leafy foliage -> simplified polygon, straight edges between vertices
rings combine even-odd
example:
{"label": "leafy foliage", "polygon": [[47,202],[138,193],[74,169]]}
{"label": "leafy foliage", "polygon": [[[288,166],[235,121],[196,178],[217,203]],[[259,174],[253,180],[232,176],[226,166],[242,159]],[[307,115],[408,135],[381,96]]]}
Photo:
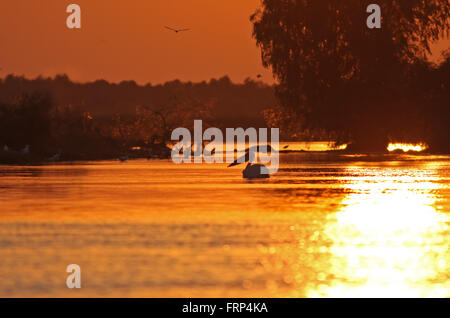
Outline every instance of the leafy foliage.
{"label": "leafy foliage", "polygon": [[[376,2],[382,7],[382,29],[370,29],[366,27],[366,8],[372,1],[348,0],[263,0],[261,8],[251,17],[254,27],[254,36],[261,50],[264,65],[271,68],[279,84],[275,90],[282,106],[286,109],[294,110],[302,118],[298,123],[302,129],[325,129],[340,142],[353,142],[360,145],[366,144],[378,149],[384,148],[387,140],[391,138],[406,115],[408,124],[406,128],[416,130],[417,122],[421,121],[424,104],[411,111],[411,90],[419,69],[431,69],[423,62],[432,42],[449,33],[450,24],[450,2],[446,0],[381,0]],[[417,130],[411,135],[418,135]]]}

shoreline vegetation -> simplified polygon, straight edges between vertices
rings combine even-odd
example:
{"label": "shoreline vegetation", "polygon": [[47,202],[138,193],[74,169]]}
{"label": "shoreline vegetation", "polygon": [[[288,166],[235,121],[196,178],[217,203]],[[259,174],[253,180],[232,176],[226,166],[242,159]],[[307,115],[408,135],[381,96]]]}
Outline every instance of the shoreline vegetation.
{"label": "shoreline vegetation", "polygon": [[[441,0],[407,1],[378,0],[377,4],[383,13],[380,29],[366,27],[366,16],[360,14],[366,10],[368,1],[344,1],[262,0],[261,5],[250,18],[253,25],[253,36],[261,52],[263,66],[271,70],[275,80],[275,91],[280,104],[280,110],[273,119],[296,124],[304,130],[325,130],[336,141],[342,144],[351,144],[348,150],[355,152],[384,152],[388,143],[427,144],[431,152],[450,152],[450,48],[442,48],[440,60],[435,63],[429,60],[432,45],[450,36],[450,2]],[[323,19],[318,23],[317,16],[319,12]]]}
{"label": "shoreline vegetation", "polygon": [[[33,79],[9,75],[0,81],[0,164],[17,165],[43,165],[58,162],[110,160],[125,161],[129,159],[169,159],[171,155],[171,133],[175,128],[185,127],[192,132],[194,120],[202,119],[205,128],[216,127],[223,130],[228,127],[280,128],[280,139],[291,142],[320,142],[329,144],[330,148],[320,154],[403,154],[402,150],[387,151],[389,140],[380,147],[366,149],[359,144],[340,139],[337,133],[323,129],[302,128],[302,119],[277,106],[274,87],[250,80],[242,84],[234,84],[227,77],[200,83],[184,83],[176,81],[156,86],[140,86],[133,82],[114,84],[104,81],[82,84],[73,82],[65,75],[45,79],[41,77]],[[449,153],[447,128],[437,125],[437,137],[445,147],[432,146],[421,152],[412,151],[407,154],[442,154]],[[396,138],[390,141],[401,143],[430,144],[427,139]],[[309,152],[290,148],[280,148],[280,153]],[[440,118],[445,121],[448,112],[442,112]],[[444,67],[447,73],[450,57]],[[368,143],[374,138],[367,138]],[[347,145],[346,150],[341,147]]]}
{"label": "shoreline vegetation", "polygon": [[[157,159],[171,159],[171,150],[168,146],[156,145],[158,146],[139,149],[131,148],[128,152],[122,151],[107,153],[85,154],[68,154],[58,153],[53,156],[47,157],[38,154],[26,153],[22,151],[8,150],[0,149],[0,165],[23,166],[36,166],[51,165],[63,163],[80,162],[105,161],[122,161],[142,159],[152,160]],[[449,155],[446,153],[432,153],[427,150],[421,151],[410,151],[406,152],[402,150],[389,151],[381,152],[361,153],[350,151],[346,149],[330,149],[321,151],[315,150],[279,150],[279,154],[305,154],[327,160],[327,156],[331,160],[336,160],[336,157],[342,157],[341,160],[346,160],[346,158],[353,160],[356,156],[366,161],[377,160],[389,158],[394,159],[404,159],[410,156]]]}
{"label": "shoreline vegetation", "polygon": [[86,153],[77,154],[71,153],[66,154],[62,153],[57,153],[52,156],[46,156],[41,154],[25,153],[23,151],[9,150],[8,151],[0,150],[0,165],[22,165],[26,166],[31,165],[51,165],[56,163],[65,162],[95,161],[114,160],[122,161],[136,159],[169,159],[171,151],[170,148],[157,145],[156,147],[148,148],[144,150],[135,150],[131,149],[129,152],[119,151],[112,151],[108,153],[104,152],[99,152],[90,154]]}
{"label": "shoreline vegetation", "polygon": [[[103,81],[82,84],[73,82],[65,75],[58,75],[53,78],[43,78],[29,79],[8,74],[4,79],[0,79],[0,164],[42,164],[60,161],[66,161],[144,158],[171,158],[171,149],[166,146],[169,142],[172,131],[178,127],[191,127],[195,119],[201,118],[208,127],[230,127],[240,121],[245,127],[260,127],[264,125],[263,109],[269,107],[274,99],[271,87],[262,83],[248,80],[241,84],[234,84],[226,77],[199,83],[183,83],[177,80],[160,85],[139,85],[131,81],[116,84]],[[229,111],[236,117],[230,116]]]}
{"label": "shoreline vegetation", "polygon": [[139,85],[133,81],[124,81],[118,84],[100,80],[88,83],[77,83],[70,80],[67,75],[58,75],[53,78],[38,77],[33,80],[11,74],[0,80],[0,164],[44,164],[58,161],[99,160],[123,158],[170,158],[171,149],[167,147],[172,131],[178,127],[193,128],[194,119],[202,119],[206,128],[215,127],[222,129],[229,127],[266,127],[263,109],[271,107],[275,102],[272,86],[248,79],[242,84],[232,83],[228,77],[198,83],[184,82],[176,80],[160,85]]}

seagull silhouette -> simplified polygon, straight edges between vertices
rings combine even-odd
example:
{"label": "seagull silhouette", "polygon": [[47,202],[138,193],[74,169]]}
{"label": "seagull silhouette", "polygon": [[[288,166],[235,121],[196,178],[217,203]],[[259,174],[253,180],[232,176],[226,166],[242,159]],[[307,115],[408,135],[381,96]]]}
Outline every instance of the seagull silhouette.
{"label": "seagull silhouette", "polygon": [[172,31],[176,33],[188,31],[190,31],[190,29],[176,29],[166,26],[164,26],[165,28]]}

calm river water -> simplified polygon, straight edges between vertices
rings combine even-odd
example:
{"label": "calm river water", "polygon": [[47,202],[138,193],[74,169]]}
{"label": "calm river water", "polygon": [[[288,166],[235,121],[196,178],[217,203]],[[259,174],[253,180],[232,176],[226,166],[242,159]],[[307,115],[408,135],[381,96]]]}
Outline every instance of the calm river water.
{"label": "calm river water", "polygon": [[[115,162],[92,162],[33,167],[0,166],[0,297],[303,297],[388,296],[450,297],[450,156],[387,156],[368,157],[306,154],[282,154],[280,171],[270,179],[261,181],[244,181],[241,174],[242,167],[226,168],[226,164],[208,165],[175,165],[170,160]],[[77,263],[81,267],[82,289],[70,290],[66,287],[66,266]]]}

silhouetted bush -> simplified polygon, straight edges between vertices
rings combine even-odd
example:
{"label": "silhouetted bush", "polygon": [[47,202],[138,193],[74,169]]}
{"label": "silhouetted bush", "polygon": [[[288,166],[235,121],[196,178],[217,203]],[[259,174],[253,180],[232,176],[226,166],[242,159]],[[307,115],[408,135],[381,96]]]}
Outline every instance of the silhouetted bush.
{"label": "silhouetted bush", "polygon": [[18,97],[12,104],[0,104],[0,144],[9,146],[14,149],[22,149],[28,145],[34,152],[45,153],[49,142],[51,138],[51,131],[53,103],[49,95],[40,93],[35,93],[31,94],[24,94]]}

